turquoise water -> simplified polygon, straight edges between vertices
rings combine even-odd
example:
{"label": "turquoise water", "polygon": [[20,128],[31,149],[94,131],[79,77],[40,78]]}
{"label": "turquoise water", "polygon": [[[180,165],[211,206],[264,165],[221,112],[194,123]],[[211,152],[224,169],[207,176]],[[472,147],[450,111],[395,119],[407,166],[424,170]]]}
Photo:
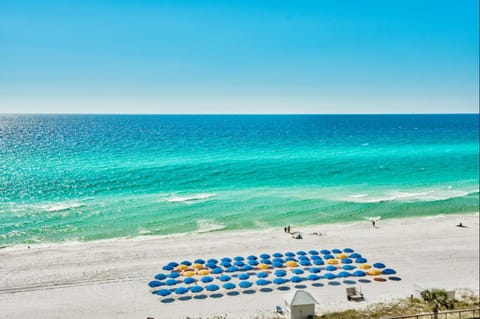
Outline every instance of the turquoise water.
{"label": "turquoise water", "polygon": [[386,218],[471,212],[479,211],[479,115],[269,115],[265,116],[121,115],[0,115],[0,244],[7,245],[23,243],[94,240],[108,238],[277,227],[363,220],[375,216]]}

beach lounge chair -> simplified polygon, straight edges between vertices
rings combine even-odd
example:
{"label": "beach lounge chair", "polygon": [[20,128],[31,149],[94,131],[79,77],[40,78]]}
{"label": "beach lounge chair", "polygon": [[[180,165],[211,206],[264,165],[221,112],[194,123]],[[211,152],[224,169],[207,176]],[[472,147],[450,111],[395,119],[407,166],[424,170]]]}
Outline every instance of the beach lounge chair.
{"label": "beach lounge chair", "polygon": [[277,305],[275,311],[275,312],[279,314],[283,314],[283,310],[281,306]]}
{"label": "beach lounge chair", "polygon": [[362,292],[356,288],[354,287],[348,287],[350,288],[346,288],[347,298],[347,300],[352,301],[357,301],[364,300],[364,296]]}

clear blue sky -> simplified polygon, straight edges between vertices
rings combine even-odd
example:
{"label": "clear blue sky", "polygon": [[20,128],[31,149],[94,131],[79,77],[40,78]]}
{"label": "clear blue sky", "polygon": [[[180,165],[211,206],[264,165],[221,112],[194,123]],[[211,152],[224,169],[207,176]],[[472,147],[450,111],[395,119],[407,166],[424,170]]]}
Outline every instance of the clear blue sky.
{"label": "clear blue sky", "polygon": [[479,60],[479,5],[477,0],[427,1],[414,0],[340,1],[315,0],[229,1],[96,1],[0,0],[0,112],[71,113],[418,113],[478,112]]}

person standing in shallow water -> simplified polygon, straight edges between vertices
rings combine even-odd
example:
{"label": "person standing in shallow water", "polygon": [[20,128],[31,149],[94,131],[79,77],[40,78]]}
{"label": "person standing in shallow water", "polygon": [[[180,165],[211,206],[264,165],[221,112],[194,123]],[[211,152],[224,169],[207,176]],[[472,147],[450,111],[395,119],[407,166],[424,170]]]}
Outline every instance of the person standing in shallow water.
{"label": "person standing in shallow water", "polygon": [[287,232],[290,233],[290,225],[288,225],[287,228]]}
{"label": "person standing in shallow water", "polygon": [[285,225],[284,230],[285,234],[287,231],[287,227]]}
{"label": "person standing in shallow water", "polygon": [[375,220],[372,220],[372,224],[373,228],[376,228],[376,224]]}

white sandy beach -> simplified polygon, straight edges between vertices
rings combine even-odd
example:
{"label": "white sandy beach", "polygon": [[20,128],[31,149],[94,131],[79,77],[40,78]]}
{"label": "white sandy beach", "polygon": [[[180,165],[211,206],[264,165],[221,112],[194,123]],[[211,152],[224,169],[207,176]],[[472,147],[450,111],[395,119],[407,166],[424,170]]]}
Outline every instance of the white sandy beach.
{"label": "white sandy beach", "polygon": [[[301,240],[293,239],[281,229],[263,231],[223,232],[166,237],[149,237],[56,245],[34,245],[29,249],[25,246],[8,247],[0,250],[0,318],[7,318],[158,318],[211,317],[215,315],[228,314],[228,318],[248,318],[258,314],[273,315],[274,306],[283,304],[282,296],[289,292],[279,291],[272,285],[273,291],[231,296],[224,294],[219,298],[194,299],[161,303],[162,297],[151,294],[147,284],[156,273],[162,272],[161,267],[171,261],[216,258],[230,256],[317,249],[315,250],[350,247],[368,259],[369,263],[382,262],[397,271],[401,281],[358,283],[365,295],[366,302],[347,302],[345,294],[346,283],[336,286],[326,284],[322,287],[315,287],[308,283],[306,288],[319,302],[317,313],[356,307],[364,307],[371,303],[409,296],[417,289],[434,287],[447,289],[468,288],[478,291],[479,283],[479,214],[466,214],[379,221],[375,230],[368,221],[358,223],[321,225],[298,229],[293,225],[292,231],[301,231],[304,236]],[[461,221],[467,228],[454,227]],[[315,232],[323,234],[318,237]]]}

